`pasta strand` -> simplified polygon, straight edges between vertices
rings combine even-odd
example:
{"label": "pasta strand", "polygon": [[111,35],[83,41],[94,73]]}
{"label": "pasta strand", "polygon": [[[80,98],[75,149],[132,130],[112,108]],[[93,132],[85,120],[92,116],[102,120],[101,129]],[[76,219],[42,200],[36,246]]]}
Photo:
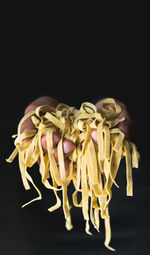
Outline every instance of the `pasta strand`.
{"label": "pasta strand", "polygon": [[[126,165],[126,177],[127,181],[126,192],[127,196],[133,196],[133,187],[132,168],[138,168],[140,155],[135,144],[125,138],[125,134],[116,126],[126,118],[119,118],[121,111],[121,106],[112,98],[106,98],[102,104],[100,110],[97,110],[96,106],[88,102],[84,102],[79,109],[63,104],[58,104],[56,108],[48,105],[38,106],[35,110],[28,113],[20,120],[17,134],[13,135],[15,148],[12,153],[6,161],[11,163],[18,154],[20,172],[23,184],[26,190],[30,189],[30,182],[38,193],[38,197],[28,202],[21,207],[23,207],[37,200],[42,199],[42,195],[38,187],[36,186],[28,172],[27,169],[33,167],[39,158],[39,171],[41,176],[41,180],[45,187],[53,191],[57,202],[47,210],[52,212],[61,207],[62,204],[65,220],[65,225],[68,231],[73,228],[70,211],[71,207],[69,202],[68,195],[69,184],[72,183],[75,189],[72,195],[73,206],[82,208],[83,217],[86,223],[85,230],[87,234],[92,235],[90,231],[90,220],[99,233],[100,225],[100,217],[104,220],[105,226],[105,240],[104,245],[112,251],[116,250],[110,246],[111,238],[111,230],[109,210],[109,206],[112,196],[112,185],[114,184],[119,188],[116,179],[117,174],[122,157],[125,157]],[[69,164],[69,173],[67,174],[65,162],[65,157],[63,151],[63,139],[70,139],[75,145],[74,151],[68,156]],[[21,133],[22,124],[30,117],[36,129],[27,131]],[[54,133],[58,133],[60,137],[57,147],[58,160],[55,156],[55,146],[53,143],[53,137]],[[47,141],[47,149],[45,152],[40,141],[45,134]],[[90,134],[94,128],[97,132],[97,143],[94,142]],[[59,196],[59,192],[62,192],[62,202]],[[23,139],[28,139],[28,143],[24,143]],[[80,194],[81,200],[77,201]]]}

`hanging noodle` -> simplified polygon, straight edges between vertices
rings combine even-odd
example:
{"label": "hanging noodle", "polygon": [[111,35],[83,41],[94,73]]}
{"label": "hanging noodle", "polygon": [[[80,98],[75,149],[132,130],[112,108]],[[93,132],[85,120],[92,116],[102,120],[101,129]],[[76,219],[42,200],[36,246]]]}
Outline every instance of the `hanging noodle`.
{"label": "hanging noodle", "polygon": [[[124,118],[120,119],[118,117],[121,111],[120,105],[112,98],[108,98],[104,100],[100,110],[97,110],[93,104],[86,102],[82,104],[79,110],[74,107],[70,107],[64,104],[59,104],[56,108],[46,105],[37,107],[36,110],[28,113],[23,117],[18,126],[18,134],[13,136],[15,139],[14,143],[16,148],[7,160],[7,162],[12,162],[18,153],[19,155],[19,165],[23,184],[26,190],[30,189],[29,183],[32,183],[39,196],[21,207],[23,207],[34,201],[42,198],[41,191],[37,188],[27,170],[28,167],[32,167],[40,158],[39,169],[41,176],[41,180],[45,187],[53,190],[56,198],[56,204],[47,210],[51,212],[59,208],[62,204],[66,223],[66,227],[68,230],[72,229],[70,210],[70,206],[67,194],[68,185],[73,182],[75,190],[72,196],[73,205],[77,207],[82,207],[83,216],[86,222],[85,231],[91,235],[89,222],[90,220],[99,233],[100,221],[100,215],[105,223],[105,246],[112,251],[116,250],[109,245],[111,238],[111,233],[109,209],[109,204],[112,197],[112,193],[111,188],[113,183],[118,187],[115,180],[122,157],[125,156],[126,164],[126,168],[127,188],[126,192],[127,196],[133,196],[132,167],[138,168],[138,165],[140,156],[134,143],[126,139],[124,134],[117,126],[118,123],[124,121]],[[63,153],[63,138],[69,139],[75,143],[75,148],[69,157],[70,161],[68,177],[66,174],[64,154]],[[31,117],[36,129],[21,133],[21,127],[24,121]],[[58,165],[54,155],[53,136],[54,132],[59,134],[61,138],[58,144]],[[41,141],[43,134],[47,139],[47,152],[43,152]],[[91,137],[91,133],[92,129],[97,129],[97,134],[98,144],[94,143]],[[83,196],[79,203],[77,197],[78,191]],[[26,145],[22,140],[26,138],[30,138]],[[58,194],[62,190],[62,202]],[[50,177],[52,181],[52,186],[48,180]],[[110,105],[106,110],[105,104]],[[111,107],[112,103],[114,107]]]}

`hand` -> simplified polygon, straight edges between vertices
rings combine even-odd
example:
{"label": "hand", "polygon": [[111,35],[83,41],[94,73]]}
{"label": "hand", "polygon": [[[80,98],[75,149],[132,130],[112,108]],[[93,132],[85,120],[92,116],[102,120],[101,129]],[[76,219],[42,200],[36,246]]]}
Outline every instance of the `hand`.
{"label": "hand", "polygon": [[[120,105],[122,110],[118,117],[119,118],[121,119],[123,116],[125,119],[125,120],[117,125],[118,128],[124,133],[126,138],[129,139],[130,137],[130,132],[132,121],[130,116],[124,103],[120,102],[119,100],[115,99],[116,102]],[[98,143],[97,137],[97,133],[96,129],[93,129],[91,135],[95,143]],[[101,108],[102,102],[106,99],[103,99],[99,100],[96,104],[97,109],[99,110]],[[106,109],[108,106],[107,104]]]}
{"label": "hand", "polygon": [[[125,117],[125,120],[117,125],[117,126],[121,131],[125,133],[126,138],[130,138],[130,129],[132,121],[126,107],[123,103],[118,100],[115,99],[117,103],[121,106],[122,110],[118,117],[119,118]],[[41,105],[50,105],[54,107],[56,107],[59,103],[60,102],[51,97],[40,97],[31,103],[25,110],[25,114],[31,111],[37,109],[35,108]],[[70,161],[68,157],[69,154],[74,150],[75,146],[75,145],[72,141],[68,139],[64,139],[63,144],[63,148],[65,159],[66,174],[68,175],[69,173],[69,167]],[[23,124],[21,130],[21,132],[31,130],[35,128],[35,127],[31,119],[29,117]],[[58,159],[57,152],[57,145],[60,139],[60,138],[59,134],[55,133],[54,132],[53,138],[53,142],[55,150],[55,156],[56,160]],[[43,135],[41,140],[42,146],[45,151],[47,151],[47,142],[46,137],[47,136]],[[96,143],[98,143],[97,137],[97,133],[96,129],[93,129],[91,133],[92,140]],[[96,104],[97,109],[101,109],[100,108],[104,99],[100,99]],[[23,140],[24,143],[26,143],[32,138],[28,138]],[[109,105],[105,106],[108,107],[108,106]]]}
{"label": "hand", "polygon": [[[56,107],[59,103],[60,102],[51,97],[48,97],[44,96],[46,97],[41,97],[32,102],[25,110],[25,114],[26,114],[31,111],[36,109],[38,106],[45,105],[50,105],[54,107]],[[67,176],[69,173],[69,167],[70,161],[68,157],[69,154],[73,151],[75,147],[74,143],[70,140],[68,139],[64,139],[63,144],[63,148],[65,160],[66,174]],[[31,119],[32,118],[29,118],[23,123],[21,129],[21,133],[29,130],[35,129],[35,127]],[[58,159],[57,152],[57,145],[60,139],[60,138],[59,134],[55,133],[54,132],[53,138],[53,142],[55,150],[55,156],[56,160]],[[41,139],[41,143],[44,150],[47,151],[47,142],[46,137],[44,134]],[[31,138],[28,138],[23,140],[23,143],[27,143]]]}

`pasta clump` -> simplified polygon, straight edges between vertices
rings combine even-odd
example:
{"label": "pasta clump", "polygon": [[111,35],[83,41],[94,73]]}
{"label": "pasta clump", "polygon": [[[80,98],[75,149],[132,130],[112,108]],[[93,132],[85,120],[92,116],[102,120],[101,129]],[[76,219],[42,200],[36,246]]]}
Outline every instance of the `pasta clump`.
{"label": "pasta clump", "polygon": [[[83,216],[86,222],[85,230],[87,234],[91,234],[89,220],[99,232],[100,222],[100,215],[105,223],[105,246],[112,251],[116,250],[110,246],[111,236],[111,231],[109,209],[109,204],[112,197],[112,184],[118,186],[115,180],[119,167],[122,158],[125,157],[126,163],[126,178],[127,182],[126,191],[127,196],[133,196],[133,189],[132,168],[138,168],[139,160],[140,156],[135,144],[125,138],[125,134],[116,125],[126,119],[118,117],[121,111],[121,106],[112,98],[108,98],[103,101],[100,111],[92,104],[88,102],[84,102],[79,109],[64,104],[60,104],[55,108],[48,105],[43,105],[36,108],[36,110],[28,113],[22,118],[18,126],[18,134],[14,135],[15,141],[14,143],[16,148],[7,160],[7,162],[12,162],[18,153],[19,164],[23,185],[26,190],[30,189],[30,182],[34,187],[38,193],[38,197],[27,203],[22,206],[23,207],[36,200],[40,200],[42,196],[40,191],[33,181],[27,170],[28,166],[30,169],[40,158],[39,171],[41,175],[41,180],[45,187],[52,190],[56,197],[56,204],[47,210],[51,212],[59,208],[62,203],[67,230],[71,230],[73,226],[71,221],[70,208],[71,208],[67,194],[68,187],[71,181],[76,189],[72,195],[72,201],[74,206],[82,208]],[[64,154],[63,153],[63,138],[69,139],[75,143],[75,148],[69,156],[70,161],[69,168],[69,175],[66,174]],[[21,125],[30,117],[35,126],[35,129],[21,133]],[[57,145],[58,155],[58,161],[57,163],[54,154],[53,133],[58,133],[61,137]],[[41,139],[44,134],[47,139],[47,151],[44,151],[41,144]],[[98,143],[93,142],[91,135],[93,129],[97,130],[97,135]],[[81,193],[81,202],[78,201],[78,193]],[[62,202],[57,193],[62,192]],[[26,138],[30,138],[26,144],[22,142]],[[110,105],[106,108],[104,105]],[[51,179],[51,185],[48,179]]]}

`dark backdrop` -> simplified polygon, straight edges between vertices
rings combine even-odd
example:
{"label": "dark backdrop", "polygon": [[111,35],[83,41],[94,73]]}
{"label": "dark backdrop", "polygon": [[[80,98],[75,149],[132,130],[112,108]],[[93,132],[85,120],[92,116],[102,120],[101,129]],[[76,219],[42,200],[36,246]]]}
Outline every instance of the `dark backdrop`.
{"label": "dark backdrop", "polygon": [[25,191],[22,184],[17,159],[11,164],[4,162],[14,148],[12,134],[16,133],[18,123],[23,114],[25,107],[33,100],[42,95],[49,95],[55,97],[62,102],[79,107],[83,101],[90,101],[94,98],[111,96],[117,98],[126,104],[134,123],[131,140],[136,143],[141,154],[140,169],[133,169],[134,189],[134,196],[130,198],[125,196],[125,162],[123,161],[119,170],[117,179],[120,189],[113,187],[113,196],[110,207],[112,231],[112,246],[116,248],[118,255],[149,254],[150,244],[150,194],[149,147],[149,72],[147,62],[148,58],[147,33],[141,25],[133,27],[132,31],[120,28],[115,32],[115,25],[112,29],[113,33],[108,32],[111,24],[106,29],[109,38],[103,37],[103,46],[97,36],[99,29],[94,33],[92,28],[89,36],[89,25],[86,36],[81,33],[76,36],[74,28],[69,29],[66,34],[60,23],[56,30],[58,37],[51,35],[50,41],[47,37],[48,31],[43,32],[43,26],[39,32],[40,26],[32,27],[31,31],[26,28],[27,24],[20,24],[18,19],[15,25],[11,21],[5,30],[3,39],[4,45],[3,49],[4,57],[2,61],[1,76],[1,94],[0,109],[1,123],[0,127],[1,135],[0,151],[1,173],[1,237],[1,255],[44,255],[53,253],[58,254],[113,254],[103,246],[104,238],[104,226],[101,220],[101,232],[97,234],[92,227],[93,236],[87,236],[84,231],[84,223],[81,210],[74,207],[71,211],[74,228],[71,232],[67,232],[64,226],[64,220],[62,209],[49,214],[47,210],[55,201],[52,192],[48,191],[41,185],[37,165],[32,170],[32,174],[42,191],[43,195],[43,200],[33,203],[21,210],[21,205],[33,198],[36,194],[34,190]]}
{"label": "dark backdrop", "polygon": [[62,209],[50,214],[47,210],[55,201],[53,194],[45,189],[40,183],[40,179],[37,165],[32,170],[32,174],[41,189],[43,193],[43,200],[33,203],[21,210],[21,205],[36,196],[35,190],[25,191],[22,185],[18,165],[17,159],[11,164],[5,163],[5,159],[14,150],[12,134],[16,133],[18,123],[23,114],[24,108],[34,99],[40,96],[45,95],[54,96],[62,102],[78,106],[84,101],[91,101],[95,98],[106,96],[110,96],[118,98],[126,104],[134,122],[134,126],[132,132],[132,140],[136,143],[141,154],[140,169],[133,169],[134,189],[134,198],[126,197],[125,192],[126,181],[125,178],[125,161],[122,162],[118,175],[118,182],[120,189],[113,187],[113,196],[110,207],[111,222],[112,228],[112,244],[117,250],[116,254],[148,254],[150,233],[150,222],[149,218],[150,212],[149,200],[150,190],[149,177],[150,179],[149,166],[149,111],[148,90],[143,89],[144,87],[141,80],[137,85],[138,80],[132,83],[109,81],[101,81],[101,79],[93,79],[74,74],[74,78],[69,79],[65,74],[61,79],[47,80],[47,84],[40,79],[30,80],[30,77],[17,80],[17,87],[12,84],[11,88],[7,86],[7,93],[3,94],[4,99],[1,108],[1,116],[2,120],[1,131],[1,179],[2,185],[1,202],[2,206],[1,210],[2,214],[1,235],[3,254],[43,255],[53,252],[67,254],[112,254],[103,246],[104,236],[104,226],[101,220],[101,231],[98,235],[92,227],[93,237],[87,236],[84,231],[84,222],[80,208],[73,208],[71,211],[74,228],[71,232],[67,232],[64,226],[64,219]]}

